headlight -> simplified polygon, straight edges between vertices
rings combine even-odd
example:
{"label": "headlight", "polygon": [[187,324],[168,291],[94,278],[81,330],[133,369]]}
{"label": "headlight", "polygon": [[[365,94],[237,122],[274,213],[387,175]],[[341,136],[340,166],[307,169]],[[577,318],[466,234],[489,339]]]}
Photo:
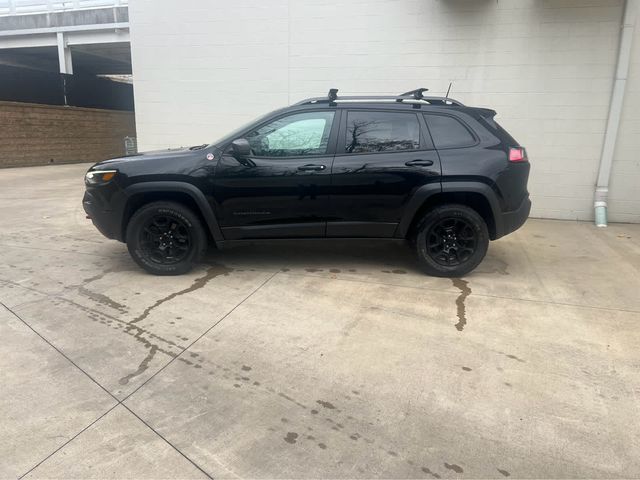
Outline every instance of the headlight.
{"label": "headlight", "polygon": [[85,183],[88,185],[102,185],[110,182],[116,175],[117,171],[113,170],[94,170],[86,173],[85,178]]}

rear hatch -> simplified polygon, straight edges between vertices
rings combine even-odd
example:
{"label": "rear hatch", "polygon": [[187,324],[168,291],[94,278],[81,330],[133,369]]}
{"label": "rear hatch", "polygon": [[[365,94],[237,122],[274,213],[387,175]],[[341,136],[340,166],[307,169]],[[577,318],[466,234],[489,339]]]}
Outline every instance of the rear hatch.
{"label": "rear hatch", "polygon": [[495,119],[496,111],[490,109],[478,108],[473,108],[472,112],[477,120],[493,135],[500,141],[500,148],[505,152],[505,164],[506,168],[497,180],[498,186],[503,196],[505,202],[506,210],[511,211],[518,209],[521,205],[529,196],[527,186],[530,169],[530,163],[526,149],[507,132]]}

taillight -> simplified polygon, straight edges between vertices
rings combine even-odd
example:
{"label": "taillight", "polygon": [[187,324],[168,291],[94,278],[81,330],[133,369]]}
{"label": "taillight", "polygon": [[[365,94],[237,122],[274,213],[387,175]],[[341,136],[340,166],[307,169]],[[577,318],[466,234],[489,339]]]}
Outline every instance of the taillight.
{"label": "taillight", "polygon": [[511,147],[509,151],[509,161],[512,162],[527,162],[528,160],[527,156],[526,151],[523,147]]}

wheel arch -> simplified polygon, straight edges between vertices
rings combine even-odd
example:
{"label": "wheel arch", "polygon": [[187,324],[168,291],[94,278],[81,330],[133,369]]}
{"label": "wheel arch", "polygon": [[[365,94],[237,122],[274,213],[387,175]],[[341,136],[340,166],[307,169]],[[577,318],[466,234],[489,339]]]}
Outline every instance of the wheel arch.
{"label": "wheel arch", "polygon": [[185,182],[146,182],[132,185],[125,189],[127,200],[123,210],[121,230],[122,238],[126,238],[126,229],[133,214],[141,207],[154,201],[174,201],[182,204],[193,210],[207,228],[208,237],[217,245],[223,238],[221,231],[213,210],[200,189],[193,185]]}
{"label": "wheel arch", "polygon": [[423,186],[414,194],[396,231],[396,237],[406,238],[412,235],[418,222],[429,209],[445,204],[455,203],[467,206],[475,210],[486,221],[490,239],[494,240],[500,238],[503,234],[503,227],[498,198],[490,186],[479,182],[454,182],[442,184],[442,189],[437,189],[427,185]]}

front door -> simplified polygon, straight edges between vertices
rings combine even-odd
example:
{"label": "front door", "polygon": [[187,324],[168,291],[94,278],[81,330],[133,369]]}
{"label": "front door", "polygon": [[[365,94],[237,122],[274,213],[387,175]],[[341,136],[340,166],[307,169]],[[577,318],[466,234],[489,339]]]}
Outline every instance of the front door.
{"label": "front door", "polygon": [[327,236],[338,237],[392,237],[400,221],[407,204],[418,188],[429,183],[439,184],[441,172],[438,154],[434,148],[422,118],[413,111],[383,111],[354,109],[343,113],[342,126],[332,170],[332,184],[330,198],[331,215],[327,225]]}
{"label": "front door", "polygon": [[236,160],[230,149],[222,156],[216,168],[214,194],[218,207],[217,215],[225,239],[301,237],[319,237],[325,235],[331,167],[337,131],[334,122],[335,110],[320,110],[311,112],[290,113],[268,121],[245,134],[251,148],[250,157]]}

